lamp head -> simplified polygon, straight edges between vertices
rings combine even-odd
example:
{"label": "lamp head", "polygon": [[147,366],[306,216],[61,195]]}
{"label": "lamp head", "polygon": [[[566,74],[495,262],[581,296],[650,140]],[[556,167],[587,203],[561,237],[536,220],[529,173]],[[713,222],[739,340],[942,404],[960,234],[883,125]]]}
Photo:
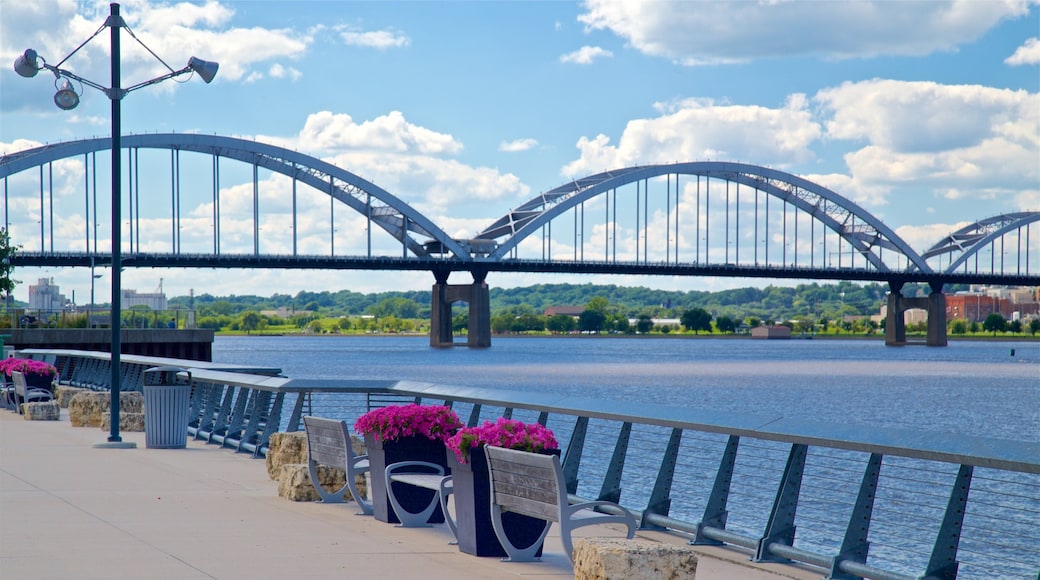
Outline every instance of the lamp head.
{"label": "lamp head", "polygon": [[199,59],[193,56],[188,60],[188,67],[197,74],[208,84],[211,82],[217,73],[219,65],[218,63]]}
{"label": "lamp head", "polygon": [[34,77],[40,69],[37,53],[34,49],[26,49],[24,53],[16,58],[14,65],[14,70],[21,76],[28,78]]}
{"label": "lamp head", "polygon": [[71,83],[65,79],[54,96],[54,101],[57,106],[64,110],[70,110],[76,108],[79,103],[79,96],[74,90]]}

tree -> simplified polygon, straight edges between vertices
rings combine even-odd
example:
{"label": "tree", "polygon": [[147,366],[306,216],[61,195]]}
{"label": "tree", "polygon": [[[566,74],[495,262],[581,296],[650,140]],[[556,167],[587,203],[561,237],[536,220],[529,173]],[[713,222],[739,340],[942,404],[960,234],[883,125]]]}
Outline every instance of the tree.
{"label": "tree", "polygon": [[609,302],[606,297],[596,296],[589,300],[589,301],[586,305],[586,310],[593,310],[605,314],[608,312]]}
{"label": "tree", "polygon": [[1030,321],[1029,328],[1030,334],[1034,336],[1040,331],[1040,318],[1034,318]]}
{"label": "tree", "polygon": [[14,268],[12,264],[12,259],[19,247],[10,245],[10,239],[9,234],[6,228],[0,228],[0,294],[9,295],[14,289],[17,282],[11,278]]}
{"label": "tree", "polygon": [[684,311],[679,320],[687,330],[691,330],[698,334],[701,330],[711,332],[711,317],[709,313],[702,308],[697,307]]}
{"label": "tree", "polygon": [[1013,320],[1009,322],[1007,329],[1013,333],[1018,334],[1022,332],[1022,324],[1020,320]]}
{"label": "tree", "polygon": [[1007,329],[1007,321],[1000,313],[990,313],[983,322],[983,330],[992,332],[994,337],[998,331],[1002,332]]}
{"label": "tree", "polygon": [[642,314],[638,316],[636,324],[636,330],[641,334],[646,334],[650,332],[653,328],[653,324],[651,316],[647,314]]}
{"label": "tree", "polygon": [[240,328],[244,330],[248,333],[259,328],[260,324],[260,316],[257,312],[249,311],[242,315],[240,323]]}
{"label": "tree", "polygon": [[606,321],[606,316],[602,311],[586,309],[579,315],[578,324],[579,330],[583,332],[598,332],[602,330]]}
{"label": "tree", "polygon": [[963,335],[967,333],[968,329],[968,322],[964,319],[956,319],[951,322],[950,327],[950,333],[957,335]]}
{"label": "tree", "polygon": [[728,316],[723,315],[716,318],[716,327],[720,332],[725,333],[731,333],[735,332],[736,328],[736,324],[733,319]]}
{"label": "tree", "polygon": [[557,333],[568,333],[574,330],[577,325],[575,320],[572,316],[560,314],[562,315],[552,315],[547,321],[547,328],[550,332]]}

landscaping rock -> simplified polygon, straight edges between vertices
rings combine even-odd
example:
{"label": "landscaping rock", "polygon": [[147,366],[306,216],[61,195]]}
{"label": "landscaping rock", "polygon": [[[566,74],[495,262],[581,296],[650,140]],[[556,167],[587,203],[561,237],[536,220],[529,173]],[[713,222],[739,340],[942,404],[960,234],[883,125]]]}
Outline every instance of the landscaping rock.
{"label": "landscaping rock", "polygon": [[574,576],[576,580],[603,580],[617,578],[648,580],[675,580],[695,578],[697,566],[697,557],[691,549],[683,546],[649,541],[641,539],[607,538],[574,538]]}
{"label": "landscaping rock", "polygon": [[56,386],[55,396],[61,408],[68,408],[71,400],[76,395],[82,393],[87,393],[92,392],[88,389],[63,385]]}
{"label": "landscaping rock", "polygon": [[53,401],[22,403],[23,419],[33,421],[55,421],[60,419],[60,407],[58,403]]}
{"label": "landscaping rock", "polygon": [[[125,412],[120,409],[120,431],[129,432],[145,432],[145,414],[142,412]],[[102,415],[101,426],[101,430],[110,430],[111,426],[111,413],[107,412]]]}
{"label": "landscaping rock", "polygon": [[308,460],[306,437],[305,432],[279,432],[271,435],[268,442],[268,450],[266,456],[266,465],[270,479],[275,480],[280,480],[282,466],[288,464],[306,464]]}
{"label": "landscaping rock", "polygon": [[[69,403],[69,416],[71,424],[76,427],[101,427],[103,416],[111,414],[111,394],[106,391],[85,391],[72,397]],[[143,413],[144,401],[143,394],[139,392],[120,392],[120,413]]]}

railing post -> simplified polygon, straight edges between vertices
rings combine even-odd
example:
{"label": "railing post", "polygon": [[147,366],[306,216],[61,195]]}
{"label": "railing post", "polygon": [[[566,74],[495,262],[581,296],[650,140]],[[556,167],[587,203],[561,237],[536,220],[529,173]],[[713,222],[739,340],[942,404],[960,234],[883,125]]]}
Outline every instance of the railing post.
{"label": "railing post", "polygon": [[956,580],[959,566],[957,555],[973,472],[973,465],[961,465],[952,489],[943,521],[937,535],[927,570],[921,577],[930,579]]}
{"label": "railing post", "polygon": [[874,452],[870,457],[866,466],[857,498],[845,534],[839,553],[833,560],[828,580],[854,580],[859,577],[843,572],[840,567],[843,562],[851,561],[866,564],[869,548],[869,531],[879,475],[883,456]]}
{"label": "railing post", "polygon": [[568,493],[573,494],[577,494],[578,478],[578,472],[586,434],[588,425],[589,417],[578,416],[569,441],[566,454],[564,458],[563,469]]}
{"label": "railing post", "polygon": [[609,466],[602,485],[598,500],[620,503],[621,487],[621,480],[629,443],[632,425],[630,422],[624,422],[621,427]]}
{"label": "railing post", "polygon": [[673,428],[663,456],[656,480],[643,516],[640,520],[641,528],[646,529],[664,529],[659,526],[648,524],[646,516],[648,513],[665,516],[669,515],[671,500],[671,489],[683,430],[679,428]]}
{"label": "railing post", "polygon": [[778,543],[789,546],[793,545],[795,533],[795,519],[807,450],[807,445],[793,443],[763,537],[759,541],[754,560],[760,562],[790,562],[788,558],[773,555],[770,551],[769,544]]}
{"label": "railing post", "polygon": [[467,426],[472,427],[478,426],[479,422],[482,405],[479,403],[474,403],[472,407],[469,419],[468,418]]}
{"label": "railing post", "polygon": [[708,527],[725,530],[728,515],[727,504],[736,457],[739,444],[739,436],[730,435],[719,466],[714,484],[701,521],[697,525],[697,531],[695,537],[690,543],[696,545],[722,545],[721,541],[709,538],[704,533],[704,528]]}

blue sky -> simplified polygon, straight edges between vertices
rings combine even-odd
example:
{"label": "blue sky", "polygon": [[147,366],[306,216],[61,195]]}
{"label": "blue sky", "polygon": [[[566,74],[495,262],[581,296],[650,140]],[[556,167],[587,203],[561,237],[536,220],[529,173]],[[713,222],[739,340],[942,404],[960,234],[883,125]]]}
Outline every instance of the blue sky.
{"label": "blue sky", "polygon": [[[522,201],[568,180],[606,169],[651,162],[736,160],[783,169],[830,187],[880,217],[920,252],[959,226],[999,213],[1040,209],[1040,6],[1036,1],[906,2],[614,2],[406,2],[276,1],[181,3],[132,0],[122,3],[122,14],[137,37],[175,69],[193,55],[221,63],[213,84],[167,82],[132,93],[123,101],[123,132],[201,132],[261,139],[329,160],[382,186],[420,210],[451,234],[471,235]],[[62,112],[52,105],[52,78],[22,79],[6,64],[0,71],[0,153],[109,133],[109,102],[89,87],[76,111]],[[346,288],[363,291],[429,287],[433,278],[422,273],[278,272],[172,272],[131,270],[124,274],[124,286],[150,292],[162,276],[167,293],[260,294]],[[110,10],[107,2],[44,0],[29,3],[0,0],[0,62],[10,63],[29,46],[54,65],[97,30]],[[512,286],[543,282],[598,282],[680,289],[713,289],[762,283],[748,280],[492,275],[491,286]],[[34,241],[39,186],[34,175],[10,179],[12,237]],[[108,85],[107,29],[64,65],[85,78]],[[161,66],[123,34],[123,86],[162,74]],[[59,241],[82,246],[82,209],[62,212],[60,198],[83,199],[72,177],[56,203]],[[83,303],[91,278],[82,270],[24,270],[15,276],[26,283],[49,276]],[[224,184],[229,201],[252,187],[245,181]],[[274,181],[264,184],[266,196],[278,196]],[[101,277],[97,292],[106,296],[107,276]],[[76,169],[56,163],[59,173]],[[25,300],[25,285],[14,294]]]}

